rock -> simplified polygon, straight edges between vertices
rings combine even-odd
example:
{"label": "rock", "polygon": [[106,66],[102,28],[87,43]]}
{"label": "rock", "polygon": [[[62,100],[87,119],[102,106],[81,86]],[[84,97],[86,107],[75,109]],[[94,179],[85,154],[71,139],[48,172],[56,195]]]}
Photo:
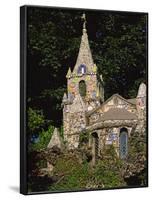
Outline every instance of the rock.
{"label": "rock", "polygon": [[54,167],[51,163],[47,162],[47,168],[49,172],[52,172],[54,168]]}
{"label": "rock", "polygon": [[61,151],[61,149],[57,146],[53,146],[51,150],[51,152],[55,154],[60,155]]}
{"label": "rock", "polygon": [[56,148],[60,149],[63,149],[64,145],[63,143],[63,139],[61,137],[59,132],[57,128],[55,128],[53,134],[49,143],[47,147],[49,149],[54,148],[58,149]]}

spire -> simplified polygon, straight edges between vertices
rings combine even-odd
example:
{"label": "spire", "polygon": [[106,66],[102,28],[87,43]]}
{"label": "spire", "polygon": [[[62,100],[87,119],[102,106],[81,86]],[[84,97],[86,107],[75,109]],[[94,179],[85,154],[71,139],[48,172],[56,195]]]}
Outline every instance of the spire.
{"label": "spire", "polygon": [[86,27],[86,19],[85,12],[82,16],[83,22],[83,29],[82,33],[83,33],[81,38],[81,42],[78,55],[77,59],[73,72],[77,74],[79,66],[81,65],[85,65],[87,70],[85,71],[89,72],[93,72],[93,68],[94,64],[90,48],[88,38]]}
{"label": "spire", "polygon": [[141,83],[138,90],[137,98],[146,97],[146,87],[145,83]]}
{"label": "spire", "polygon": [[63,99],[67,99],[67,97],[66,93],[64,93],[63,98]]}
{"label": "spire", "polygon": [[66,78],[70,78],[71,74],[71,70],[69,66],[69,68],[66,76]]}
{"label": "spire", "polygon": [[84,20],[83,25],[83,33],[86,33],[87,32],[86,27],[86,16],[84,12],[81,18]]}
{"label": "spire", "polygon": [[47,147],[49,149],[50,149],[56,146],[57,147],[60,149],[64,148],[63,147],[63,142],[62,137],[61,137],[59,132],[57,128],[55,128],[49,143]]}

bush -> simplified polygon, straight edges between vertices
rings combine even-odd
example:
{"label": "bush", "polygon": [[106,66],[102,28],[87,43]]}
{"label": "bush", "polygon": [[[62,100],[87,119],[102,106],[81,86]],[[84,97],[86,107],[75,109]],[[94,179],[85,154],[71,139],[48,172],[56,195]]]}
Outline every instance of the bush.
{"label": "bush", "polygon": [[61,177],[59,182],[52,185],[49,189],[51,191],[58,190],[56,191],[63,190],[62,191],[66,190],[70,191],[71,190],[80,190],[85,189],[89,175],[89,170],[88,163],[86,163],[80,164],[76,156],[73,156],[69,154],[65,154],[62,158],[59,158],[55,166],[54,171],[54,175],[60,176]]}
{"label": "bush", "polygon": [[97,181],[102,181],[104,188],[117,187],[121,187],[126,185],[122,177],[121,176],[121,163],[119,159],[115,160],[111,160],[105,159],[107,160],[100,160],[96,166],[95,165],[94,174],[95,178],[96,176]]}
{"label": "bush", "polygon": [[51,125],[49,126],[47,131],[41,130],[43,131],[39,133],[38,137],[38,141],[35,143],[30,143],[29,146],[29,150],[38,150],[45,149],[47,146],[52,136],[54,130],[54,126]]}
{"label": "bush", "polygon": [[50,192],[51,191],[79,190],[90,189],[99,189],[103,188],[120,187],[125,186],[126,184],[122,177],[120,172],[121,164],[120,160],[119,159],[111,160],[107,159],[103,160],[99,160],[95,167],[93,168],[90,163],[86,162],[88,161],[80,162],[79,159],[78,154],[75,152],[71,153],[73,154],[67,153],[65,154],[57,160],[53,173],[54,175],[60,177],[58,182],[55,183],[49,187]]}
{"label": "bush", "polygon": [[83,143],[88,143],[89,139],[89,133],[85,132],[81,132],[83,133],[80,133],[79,140],[81,146],[82,144]]}
{"label": "bush", "polygon": [[44,125],[45,123],[45,119],[42,111],[38,110],[35,110],[31,108],[29,108],[28,111],[28,129],[30,134],[35,133],[35,132],[40,130]]}

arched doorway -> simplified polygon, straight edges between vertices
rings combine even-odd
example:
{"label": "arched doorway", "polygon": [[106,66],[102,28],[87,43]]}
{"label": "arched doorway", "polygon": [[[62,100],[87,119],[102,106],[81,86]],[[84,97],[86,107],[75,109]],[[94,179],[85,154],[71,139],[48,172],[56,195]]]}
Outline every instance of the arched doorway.
{"label": "arched doorway", "polygon": [[128,152],[128,130],[126,128],[122,128],[120,129],[119,144],[119,154],[121,159],[126,159]]}
{"label": "arched doorway", "polygon": [[92,157],[93,165],[95,164],[97,159],[98,159],[99,144],[99,140],[98,135],[95,131],[93,134],[92,132],[92,151],[93,159]]}

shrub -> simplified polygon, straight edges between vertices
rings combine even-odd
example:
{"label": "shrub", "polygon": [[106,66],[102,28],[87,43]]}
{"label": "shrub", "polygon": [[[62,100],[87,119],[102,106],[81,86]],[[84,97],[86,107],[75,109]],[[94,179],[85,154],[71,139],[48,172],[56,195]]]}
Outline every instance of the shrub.
{"label": "shrub", "polygon": [[54,126],[51,125],[49,126],[47,131],[42,130],[42,132],[40,132],[38,138],[39,138],[38,142],[34,143],[30,143],[29,146],[29,150],[38,150],[45,149],[47,146],[50,140],[54,130]]}

